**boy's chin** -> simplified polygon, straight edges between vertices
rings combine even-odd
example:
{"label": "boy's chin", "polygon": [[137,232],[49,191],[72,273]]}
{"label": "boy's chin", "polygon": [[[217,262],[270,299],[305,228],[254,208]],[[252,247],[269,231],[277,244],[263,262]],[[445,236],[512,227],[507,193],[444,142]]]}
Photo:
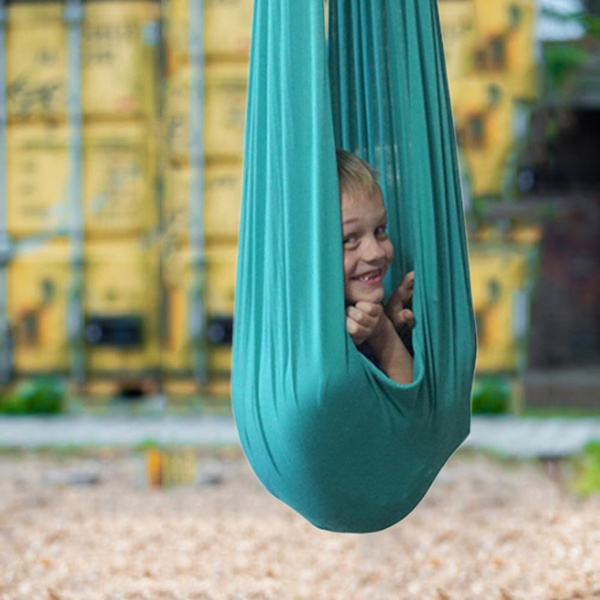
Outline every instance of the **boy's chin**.
{"label": "boy's chin", "polygon": [[366,302],[375,303],[382,303],[384,298],[384,292],[383,288],[377,288],[367,292],[361,292],[351,293],[346,296],[347,303],[352,304],[356,304],[361,301]]}

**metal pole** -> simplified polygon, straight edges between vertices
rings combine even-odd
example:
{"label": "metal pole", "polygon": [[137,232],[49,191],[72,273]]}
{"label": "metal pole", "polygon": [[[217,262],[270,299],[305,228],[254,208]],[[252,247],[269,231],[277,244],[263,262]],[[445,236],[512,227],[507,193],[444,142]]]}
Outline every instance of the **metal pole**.
{"label": "metal pole", "polygon": [[6,10],[4,0],[0,0],[0,383],[8,383],[11,377],[13,357],[13,348],[11,330],[8,315],[8,281],[7,272],[11,254],[11,241],[8,233],[7,218],[7,159],[6,140],[7,110],[6,89],[7,85],[6,68]]}
{"label": "metal pole", "polygon": [[64,17],[68,28],[68,38],[67,115],[69,136],[68,155],[69,172],[68,181],[68,229],[70,241],[70,264],[71,268],[67,307],[67,333],[71,356],[71,372],[73,380],[79,385],[85,381],[85,363],[83,333],[83,270],[84,252],[82,194],[82,111],[81,88],[81,54],[82,50],[81,29],[83,18],[83,8],[80,0],[66,0]]}
{"label": "metal pole", "polygon": [[191,277],[189,301],[189,320],[192,351],[192,367],[195,381],[204,385],[208,380],[207,368],[206,313],[205,301],[206,285],[206,264],[204,222],[204,172],[205,162],[204,139],[204,89],[205,81],[204,24],[203,20],[204,8],[204,0],[195,0],[189,3],[189,44],[191,73],[190,78],[189,139],[190,167],[191,171],[189,197],[189,233],[191,257]]}

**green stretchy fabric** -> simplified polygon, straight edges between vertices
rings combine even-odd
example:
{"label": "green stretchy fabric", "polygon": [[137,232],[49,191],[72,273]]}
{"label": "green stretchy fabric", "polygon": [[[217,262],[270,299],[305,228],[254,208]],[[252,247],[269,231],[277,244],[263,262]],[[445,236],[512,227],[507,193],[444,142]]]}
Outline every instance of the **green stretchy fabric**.
{"label": "green stretchy fabric", "polygon": [[[244,190],[239,245],[233,355],[232,402],[241,443],[252,468],[268,490],[319,528],[342,532],[370,532],[385,529],[405,517],[421,500],[444,463],[468,434],[476,342],[454,134],[436,0],[339,0],[330,2],[329,32],[326,36],[323,0],[255,0],[245,147]],[[387,294],[409,269],[415,269],[414,383],[406,386],[394,383],[356,349],[345,328],[342,235],[335,151],[337,145],[358,153],[379,170],[396,256],[386,282]]]}

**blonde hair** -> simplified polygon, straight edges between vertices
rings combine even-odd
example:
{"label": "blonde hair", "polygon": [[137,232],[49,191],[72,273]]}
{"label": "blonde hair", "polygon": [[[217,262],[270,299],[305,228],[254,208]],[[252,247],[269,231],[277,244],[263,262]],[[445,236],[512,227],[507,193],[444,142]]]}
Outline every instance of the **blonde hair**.
{"label": "blonde hair", "polygon": [[339,181],[340,193],[344,192],[371,195],[377,192],[382,193],[378,182],[378,172],[366,162],[354,154],[343,149],[337,149],[336,152],[338,179]]}

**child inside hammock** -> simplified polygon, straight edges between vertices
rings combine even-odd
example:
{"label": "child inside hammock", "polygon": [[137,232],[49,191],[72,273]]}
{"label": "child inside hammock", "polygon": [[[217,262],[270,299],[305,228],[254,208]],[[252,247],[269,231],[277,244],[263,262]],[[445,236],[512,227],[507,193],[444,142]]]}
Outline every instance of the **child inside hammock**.
{"label": "child inside hammock", "polygon": [[387,233],[387,216],[380,187],[377,181],[377,174],[369,164],[348,151],[337,150],[337,159],[343,234],[344,284],[347,329],[357,347],[386,373],[395,382],[405,384],[413,381],[413,364],[410,333],[415,324],[411,307],[414,283],[414,272],[408,273],[384,306],[384,294],[383,279],[393,258],[394,249]]}

